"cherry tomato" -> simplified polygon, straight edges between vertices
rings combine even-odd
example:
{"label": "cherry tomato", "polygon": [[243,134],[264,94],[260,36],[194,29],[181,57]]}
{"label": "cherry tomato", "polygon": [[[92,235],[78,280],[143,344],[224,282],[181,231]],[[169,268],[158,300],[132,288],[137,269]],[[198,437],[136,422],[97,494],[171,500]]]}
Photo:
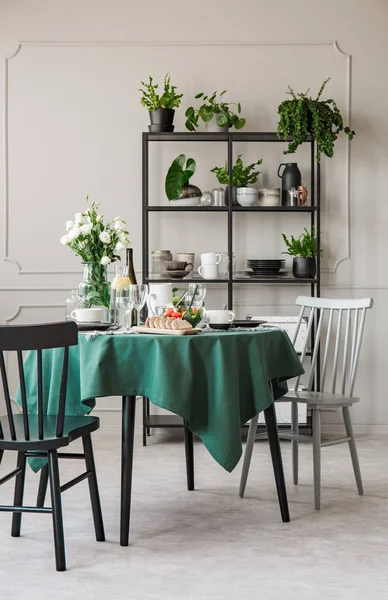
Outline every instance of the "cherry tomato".
{"label": "cherry tomato", "polygon": [[198,312],[198,309],[197,308],[193,308],[194,315],[195,314],[199,313]]}
{"label": "cherry tomato", "polygon": [[171,317],[174,312],[175,312],[173,308],[168,308],[165,313],[165,316],[170,317]]}
{"label": "cherry tomato", "polygon": [[173,312],[171,316],[171,317],[176,318],[180,318],[182,317],[181,313],[177,312]]}

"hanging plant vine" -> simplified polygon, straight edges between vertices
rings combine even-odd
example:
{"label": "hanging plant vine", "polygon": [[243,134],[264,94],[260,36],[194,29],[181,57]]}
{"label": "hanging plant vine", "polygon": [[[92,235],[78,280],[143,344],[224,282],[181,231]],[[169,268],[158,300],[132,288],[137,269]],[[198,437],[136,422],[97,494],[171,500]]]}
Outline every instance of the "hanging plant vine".
{"label": "hanging plant vine", "polygon": [[320,162],[321,154],[332,158],[334,151],[334,146],[338,135],[342,130],[351,141],[355,134],[348,126],[344,126],[343,118],[336,104],[333,99],[321,100],[321,96],[330,78],[323,82],[316,98],[309,96],[309,89],[304,93],[296,93],[289,85],[289,94],[293,98],[283,101],[278,108],[279,120],[277,134],[280,139],[292,138],[283,154],[293,154],[301,144],[307,141],[309,136],[313,136],[317,144],[316,161]]}

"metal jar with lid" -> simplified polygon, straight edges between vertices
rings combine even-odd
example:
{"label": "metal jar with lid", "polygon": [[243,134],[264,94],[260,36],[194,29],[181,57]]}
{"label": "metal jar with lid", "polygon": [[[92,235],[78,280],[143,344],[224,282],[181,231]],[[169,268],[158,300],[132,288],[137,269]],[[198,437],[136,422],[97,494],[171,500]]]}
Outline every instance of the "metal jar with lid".
{"label": "metal jar with lid", "polygon": [[212,193],[214,200],[214,206],[225,206],[225,189],[221,187],[217,188],[214,188],[211,193]]}
{"label": "metal jar with lid", "polygon": [[151,261],[152,277],[159,278],[163,277],[165,272],[165,265],[166,261],[172,261],[172,254],[170,250],[154,250],[151,254]]}

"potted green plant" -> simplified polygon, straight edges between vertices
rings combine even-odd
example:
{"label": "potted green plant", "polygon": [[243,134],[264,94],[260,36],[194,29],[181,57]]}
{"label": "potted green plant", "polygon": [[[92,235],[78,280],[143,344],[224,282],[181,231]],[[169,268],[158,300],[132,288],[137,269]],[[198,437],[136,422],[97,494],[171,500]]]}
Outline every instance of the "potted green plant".
{"label": "potted green plant", "polygon": [[151,123],[149,127],[150,132],[170,132],[174,131],[173,121],[175,112],[175,108],[179,107],[183,94],[177,94],[175,86],[171,84],[170,74],[166,73],[164,80],[163,91],[162,95],[157,94],[158,84],[153,83],[153,78],[149,75],[149,83],[141,82],[143,87],[138,90],[142,93],[141,104],[148,109]]}
{"label": "potted green plant", "polygon": [[[241,153],[237,158],[236,162],[232,169],[232,188],[230,192],[229,183],[230,185],[229,177],[228,162],[226,161],[224,167],[215,167],[210,171],[216,174],[218,180],[221,185],[226,185],[225,201],[228,206],[229,202],[229,196],[231,196],[233,205],[237,205],[239,203],[246,206],[250,205],[257,200],[257,190],[255,190],[255,198],[249,204],[249,197],[254,195],[252,192],[252,188],[248,186],[257,182],[260,172],[255,170],[256,166],[261,165],[263,161],[260,159],[255,162],[244,167]],[[247,203],[244,204],[245,197]]]}
{"label": "potted green plant", "polygon": [[[201,92],[194,97],[197,99],[202,99],[203,103],[197,111],[191,105],[186,111],[185,116],[187,117],[186,124],[186,128],[190,131],[195,131],[198,126],[200,117],[206,125],[206,130],[214,132],[227,132],[229,128],[234,127],[237,129],[241,129],[245,126],[246,122],[245,118],[240,117],[241,111],[241,107],[240,103],[228,103],[224,101],[222,97],[228,90],[224,90],[220,94],[216,91],[210,97]],[[231,104],[235,104],[237,108],[237,114],[230,109]]]}
{"label": "potted green plant", "polygon": [[195,206],[200,203],[201,191],[198,187],[189,183],[189,180],[195,172],[196,168],[196,161],[192,158],[186,158],[185,154],[181,154],[174,159],[167,173],[165,181],[165,189],[166,195],[171,204],[177,206]]}
{"label": "potted green plant", "polygon": [[332,158],[334,151],[334,145],[339,133],[343,131],[351,141],[356,132],[344,125],[343,117],[333,99],[321,100],[321,96],[329,79],[323,82],[316,98],[308,97],[309,89],[304,93],[297,93],[289,86],[289,94],[292,98],[282,102],[278,108],[279,120],[277,133],[280,139],[292,138],[283,154],[290,154],[295,152],[297,148],[311,136],[315,139],[317,146],[316,161],[320,162],[321,154]]}
{"label": "potted green plant", "polygon": [[[287,251],[281,253],[294,257],[293,258],[293,274],[295,278],[314,278],[316,273],[317,240],[316,235],[315,228],[312,228],[311,236],[306,227],[297,240],[291,235],[290,241],[284,233],[281,234],[287,247]],[[322,256],[323,252],[321,249],[320,256]]]}

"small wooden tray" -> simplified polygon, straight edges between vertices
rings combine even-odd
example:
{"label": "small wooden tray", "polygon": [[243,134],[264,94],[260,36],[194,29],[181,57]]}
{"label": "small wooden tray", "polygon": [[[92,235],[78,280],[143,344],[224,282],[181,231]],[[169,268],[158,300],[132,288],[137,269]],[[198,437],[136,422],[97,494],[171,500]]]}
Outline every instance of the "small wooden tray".
{"label": "small wooden tray", "polygon": [[161,329],[151,328],[143,326],[134,326],[132,329],[139,333],[146,334],[169,335],[176,335],[180,336],[185,335],[194,335],[200,332],[200,329],[180,329],[182,330],[174,329]]}

